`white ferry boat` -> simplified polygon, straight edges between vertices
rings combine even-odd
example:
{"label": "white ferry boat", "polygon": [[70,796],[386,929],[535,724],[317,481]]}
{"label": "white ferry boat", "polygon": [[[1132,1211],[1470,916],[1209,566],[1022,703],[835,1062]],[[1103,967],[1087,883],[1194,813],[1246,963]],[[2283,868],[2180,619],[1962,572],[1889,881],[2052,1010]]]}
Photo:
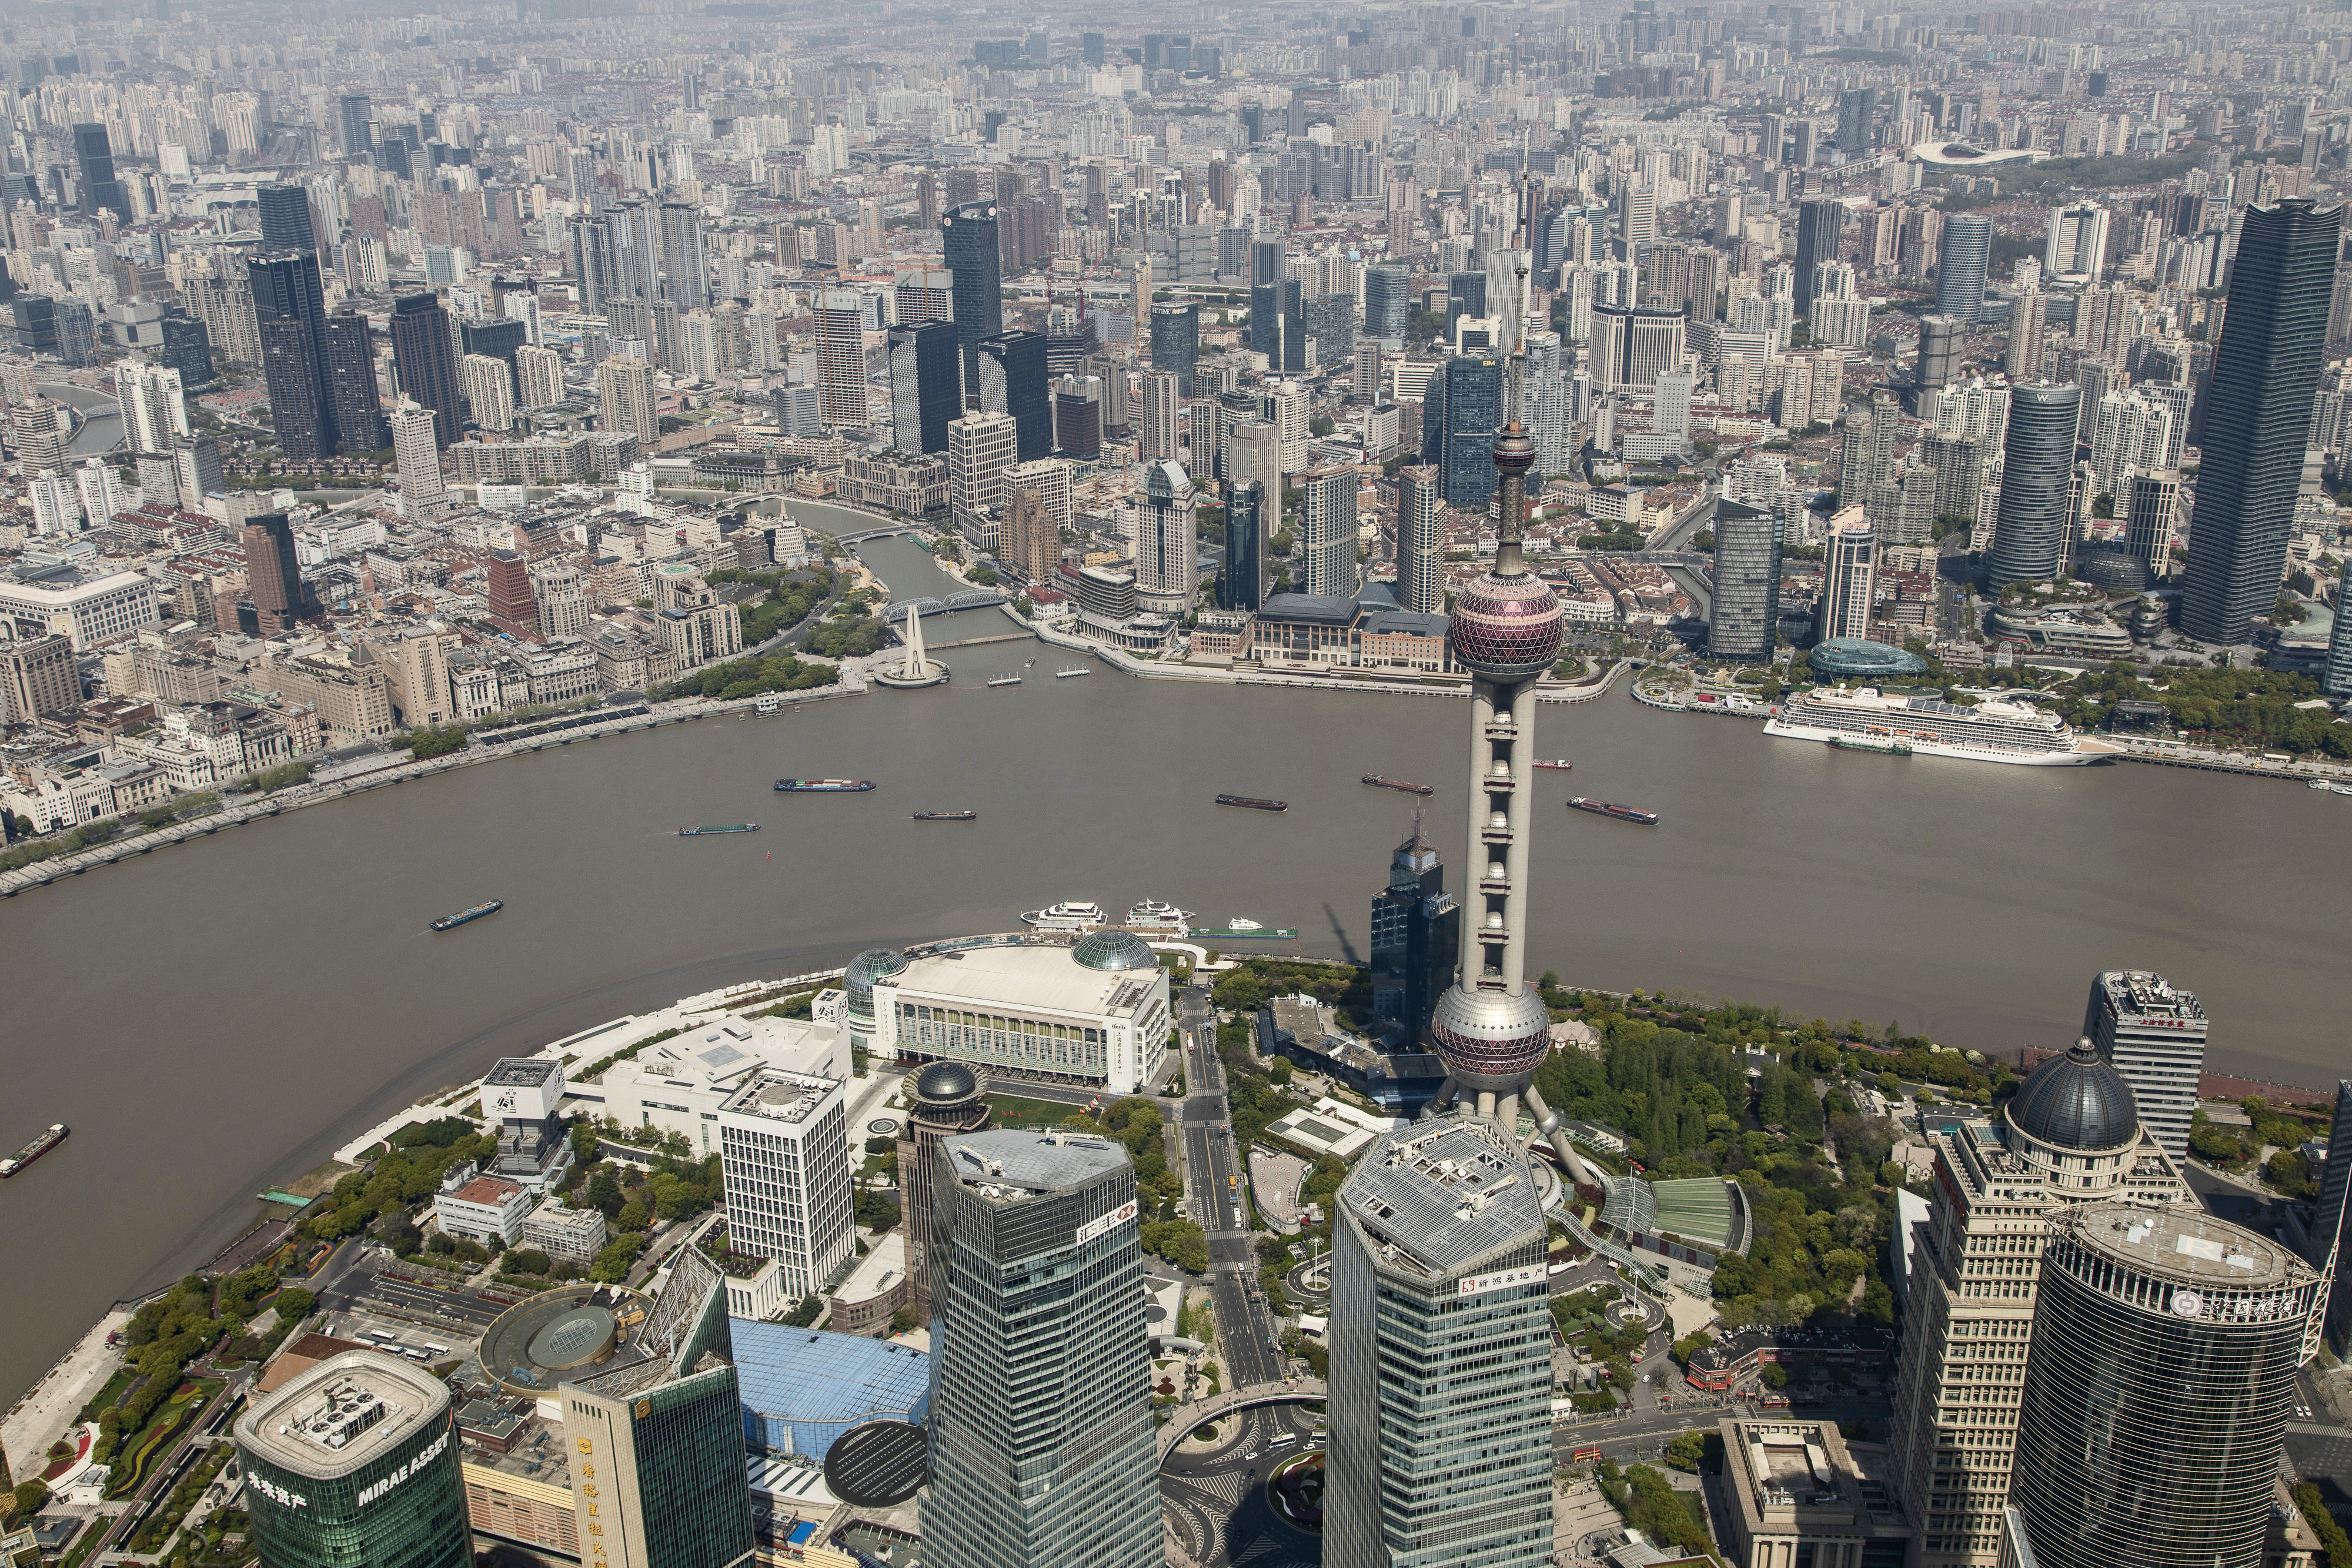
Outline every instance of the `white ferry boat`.
{"label": "white ferry boat", "polygon": [[1182,936],[1187,931],[1193,914],[1162,902],[1146,899],[1134,904],[1122,924],[1129,929],[1164,932]]}
{"label": "white ferry boat", "polygon": [[1855,737],[1906,745],[1912,755],[2033,766],[2081,766],[2109,760],[2106,753],[2084,749],[2080,738],[2062,718],[2026,705],[1991,698],[1971,708],[1931,697],[1885,695],[1871,686],[1852,690],[1842,688],[1811,691],[1786,701],[1763,728],[1770,736],[1827,743]]}
{"label": "white ferry boat", "polygon": [[1105,913],[1097,904],[1082,901],[1063,901],[1044,909],[1024,913],[1019,918],[1041,931],[1091,931],[1106,924]]}

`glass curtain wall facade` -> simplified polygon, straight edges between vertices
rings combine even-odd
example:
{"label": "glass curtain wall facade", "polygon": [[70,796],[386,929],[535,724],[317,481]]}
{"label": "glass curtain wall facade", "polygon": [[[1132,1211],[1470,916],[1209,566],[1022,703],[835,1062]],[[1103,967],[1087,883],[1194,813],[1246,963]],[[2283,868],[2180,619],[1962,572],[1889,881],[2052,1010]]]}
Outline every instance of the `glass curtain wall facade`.
{"label": "glass curtain wall facade", "polygon": [[2277,1243],[2188,1207],[2151,1210],[2124,1203],[2090,1203],[2053,1217],[2043,1252],[2011,1489],[2042,1568],[2196,1568],[2262,1563],[2280,1450],[2308,1322],[2323,1286],[2316,1272]]}
{"label": "glass curtain wall facade", "polygon": [[257,322],[274,431],[284,456],[296,460],[315,460],[334,455],[338,443],[325,347],[325,324],[321,285],[315,254],[252,256],[247,262],[247,277]]}
{"label": "glass curtain wall facade", "polygon": [[2181,630],[2201,642],[2230,647],[2248,641],[2253,616],[2269,612],[2277,596],[2303,472],[2333,292],[2343,208],[2318,209],[2309,200],[2290,200],[2271,207],[2249,206],[2231,270],[2222,336],[2216,350],[2201,433],[2202,458],[2180,615]]}
{"label": "glass curtain wall facade", "polygon": [[1484,511],[1491,501],[1497,480],[1492,455],[1495,435],[1502,422],[1504,387],[1502,364],[1498,359],[1457,357],[1445,362],[1443,423],[1437,458],[1443,469],[1443,492],[1447,504]]}
{"label": "glass curtain wall facade", "polygon": [[[1199,352],[1199,309],[1197,304],[1181,305],[1161,304],[1151,306],[1150,323],[1150,345],[1152,369],[1175,373],[1180,395],[1192,388]],[[1124,409],[1117,411],[1122,418],[1113,423],[1124,423]]]}
{"label": "glass curtain wall facade", "polygon": [[926,1568],[1153,1568],[1164,1560],[1133,1166],[1123,1148],[1098,1138],[996,1131],[944,1139],[934,1153],[929,1485],[919,1504]]}
{"label": "glass curtain wall facade", "polygon": [[978,344],[980,406],[983,412],[1008,413],[1015,422],[1016,461],[1027,462],[1050,455],[1054,440],[1045,336],[1038,332],[1017,329],[1000,332],[983,340]]}
{"label": "glass curtain wall facade", "polygon": [[1363,1155],[1337,1198],[1329,1322],[1328,1447],[1323,1562],[1331,1568],[1533,1568],[1551,1562],[1550,1317],[1546,1280],[1547,1228],[1524,1154],[1492,1124],[1464,1113],[1384,1134]]}
{"label": "glass curtain wall facade", "polygon": [[994,204],[971,204],[952,208],[941,220],[943,254],[951,277],[950,308],[961,350],[964,403],[967,408],[979,406],[979,342],[1003,330],[998,214]]}
{"label": "glass curtain wall facade", "polygon": [[1988,583],[1996,592],[2013,581],[2051,580],[2066,561],[2074,458],[2082,389],[2074,384],[2037,383],[2011,388],[1995,538],[1988,563]]}
{"label": "glass curtain wall facade", "polygon": [[944,453],[949,444],[948,425],[963,414],[957,329],[951,322],[925,321],[890,328],[887,337],[895,444],[902,454]]}
{"label": "glass curtain wall facade", "polygon": [[1219,609],[1255,612],[1263,608],[1265,597],[1268,538],[1266,486],[1255,480],[1241,480],[1226,486],[1225,561],[1218,590]]}
{"label": "glass curtain wall facade", "polygon": [[404,1568],[471,1568],[473,1552],[453,1409],[446,1385],[374,1352],[347,1352],[304,1373],[248,1409],[233,1428],[256,1547],[270,1568],[349,1568],[352,1564],[400,1563]]}
{"label": "glass curtain wall facade", "polygon": [[1977,214],[1947,216],[1938,244],[1938,275],[1935,314],[1962,324],[1973,324],[1982,318],[1991,237],[1991,220]]}
{"label": "glass curtain wall facade", "polygon": [[1770,660],[1776,642],[1781,562],[1781,528],[1773,512],[1729,501],[1718,501],[1714,515],[1715,555],[1714,591],[1709,612],[1709,649],[1717,659],[1754,662]]}

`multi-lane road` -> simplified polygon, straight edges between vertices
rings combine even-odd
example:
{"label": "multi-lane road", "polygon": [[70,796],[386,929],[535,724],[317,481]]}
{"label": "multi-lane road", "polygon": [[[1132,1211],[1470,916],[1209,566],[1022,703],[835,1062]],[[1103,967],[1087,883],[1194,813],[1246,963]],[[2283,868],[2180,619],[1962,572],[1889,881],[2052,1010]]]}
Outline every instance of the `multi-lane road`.
{"label": "multi-lane road", "polygon": [[1249,1226],[1244,1158],[1234,1139],[1223,1066],[1216,1051],[1216,1019],[1206,990],[1193,987],[1181,993],[1178,1016],[1187,1092],[1180,1112],[1187,1207],[1206,1231],[1211,1268],[1210,1283],[1227,1382],[1236,1387],[1276,1381],[1284,1375],[1286,1361],[1276,1343],[1271,1314],[1258,1285],[1253,1235]]}

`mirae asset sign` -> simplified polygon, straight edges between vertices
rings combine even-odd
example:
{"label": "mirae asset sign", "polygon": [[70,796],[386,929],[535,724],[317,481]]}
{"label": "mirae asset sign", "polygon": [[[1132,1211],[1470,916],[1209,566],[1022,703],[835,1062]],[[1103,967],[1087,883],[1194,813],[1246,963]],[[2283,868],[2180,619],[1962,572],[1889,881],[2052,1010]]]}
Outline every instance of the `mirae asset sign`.
{"label": "mirae asset sign", "polygon": [[1078,1228],[1074,1238],[1075,1243],[1083,1244],[1137,1217],[1139,1210],[1137,1200],[1130,1199],[1120,1207],[1099,1218]]}

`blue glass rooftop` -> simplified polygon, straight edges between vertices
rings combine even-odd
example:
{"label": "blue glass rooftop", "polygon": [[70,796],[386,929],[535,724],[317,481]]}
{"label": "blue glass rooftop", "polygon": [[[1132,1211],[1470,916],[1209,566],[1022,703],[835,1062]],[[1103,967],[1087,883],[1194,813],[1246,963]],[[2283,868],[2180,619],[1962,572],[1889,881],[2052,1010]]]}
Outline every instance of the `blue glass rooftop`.
{"label": "blue glass rooftop", "polygon": [[757,1451],[803,1454],[821,1459],[834,1438],[871,1419],[896,1419],[920,1425],[928,1409],[929,1356],[902,1343],[733,1317],[730,1322],[748,1445]]}

